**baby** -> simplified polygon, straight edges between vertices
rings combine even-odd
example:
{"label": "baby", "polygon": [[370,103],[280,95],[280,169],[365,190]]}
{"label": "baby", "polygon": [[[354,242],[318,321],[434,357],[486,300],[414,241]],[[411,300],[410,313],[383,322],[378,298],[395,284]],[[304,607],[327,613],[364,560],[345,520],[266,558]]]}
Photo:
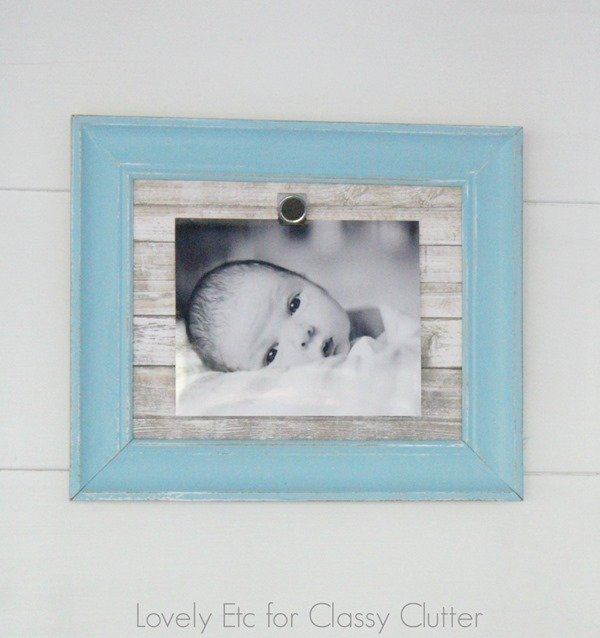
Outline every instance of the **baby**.
{"label": "baby", "polygon": [[192,294],[186,323],[188,339],[206,366],[219,371],[256,370],[266,366],[277,367],[288,367],[336,355],[345,355],[350,351],[351,317],[323,288],[297,273],[264,261],[248,260],[227,262],[213,269],[201,277]]}

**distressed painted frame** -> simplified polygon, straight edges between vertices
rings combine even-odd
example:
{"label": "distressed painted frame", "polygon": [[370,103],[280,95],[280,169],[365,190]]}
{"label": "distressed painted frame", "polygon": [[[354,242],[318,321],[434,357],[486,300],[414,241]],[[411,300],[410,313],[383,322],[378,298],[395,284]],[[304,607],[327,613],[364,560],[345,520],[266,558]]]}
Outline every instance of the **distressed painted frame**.
{"label": "distressed painted frame", "polygon": [[[74,500],[459,500],[520,500],[523,494],[522,435],[522,132],[520,128],[142,118],[75,116],[72,125],[72,326],[71,347],[72,421],[70,494]],[[133,439],[132,426],[132,240],[133,186],[134,179],[183,179],[237,181],[328,182],[461,186],[463,193],[463,441],[277,441],[178,441]]]}

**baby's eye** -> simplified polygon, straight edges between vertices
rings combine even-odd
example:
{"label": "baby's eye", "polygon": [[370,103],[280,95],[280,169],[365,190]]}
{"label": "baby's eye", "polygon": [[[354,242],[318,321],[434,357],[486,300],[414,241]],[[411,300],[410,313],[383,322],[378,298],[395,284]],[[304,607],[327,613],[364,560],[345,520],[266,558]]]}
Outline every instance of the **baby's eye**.
{"label": "baby's eye", "polygon": [[278,350],[276,346],[274,346],[270,348],[266,354],[264,361],[264,365],[267,366],[275,359],[277,354]]}
{"label": "baby's eye", "polygon": [[294,314],[297,311],[301,304],[300,296],[298,295],[294,295],[291,299],[288,304],[288,309],[290,314]]}

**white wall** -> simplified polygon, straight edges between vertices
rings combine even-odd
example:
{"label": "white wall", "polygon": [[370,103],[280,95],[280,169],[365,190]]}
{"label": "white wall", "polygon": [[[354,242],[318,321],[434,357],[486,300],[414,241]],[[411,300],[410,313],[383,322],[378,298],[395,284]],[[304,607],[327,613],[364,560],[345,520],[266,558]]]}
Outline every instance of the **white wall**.
{"label": "white wall", "polygon": [[[344,607],[397,610],[401,602],[426,601],[433,607],[444,604],[484,613],[481,630],[421,631],[414,635],[478,635],[488,637],[590,637],[600,635],[595,595],[600,589],[600,392],[600,284],[600,56],[600,3],[592,1],[214,2],[22,2],[12,0],[0,2],[0,541],[0,635],[14,637],[131,636],[151,630],[135,630],[135,603],[164,610],[199,602],[211,607],[227,599],[258,608],[271,599],[291,610],[319,600],[334,600]],[[515,504],[466,503],[326,504],[70,503],[67,498],[68,422],[69,117],[72,113],[519,125],[525,126],[525,408],[526,500]],[[286,634],[305,637],[371,634],[300,629]],[[169,631],[165,635],[200,635],[189,630]],[[405,635],[397,625],[388,635]]]}

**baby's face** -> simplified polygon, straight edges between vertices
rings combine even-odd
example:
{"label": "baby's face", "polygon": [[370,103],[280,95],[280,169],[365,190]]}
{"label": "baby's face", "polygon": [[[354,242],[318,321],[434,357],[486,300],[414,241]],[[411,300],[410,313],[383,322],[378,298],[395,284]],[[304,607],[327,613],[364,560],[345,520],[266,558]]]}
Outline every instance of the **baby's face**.
{"label": "baby's face", "polygon": [[255,370],[266,366],[275,367],[288,367],[340,354],[346,355],[350,348],[349,340],[350,322],[346,311],[321,288],[299,276],[278,272],[267,268],[248,271],[236,284],[236,289],[223,308],[226,319],[218,332],[218,347],[222,360],[230,370]]}

